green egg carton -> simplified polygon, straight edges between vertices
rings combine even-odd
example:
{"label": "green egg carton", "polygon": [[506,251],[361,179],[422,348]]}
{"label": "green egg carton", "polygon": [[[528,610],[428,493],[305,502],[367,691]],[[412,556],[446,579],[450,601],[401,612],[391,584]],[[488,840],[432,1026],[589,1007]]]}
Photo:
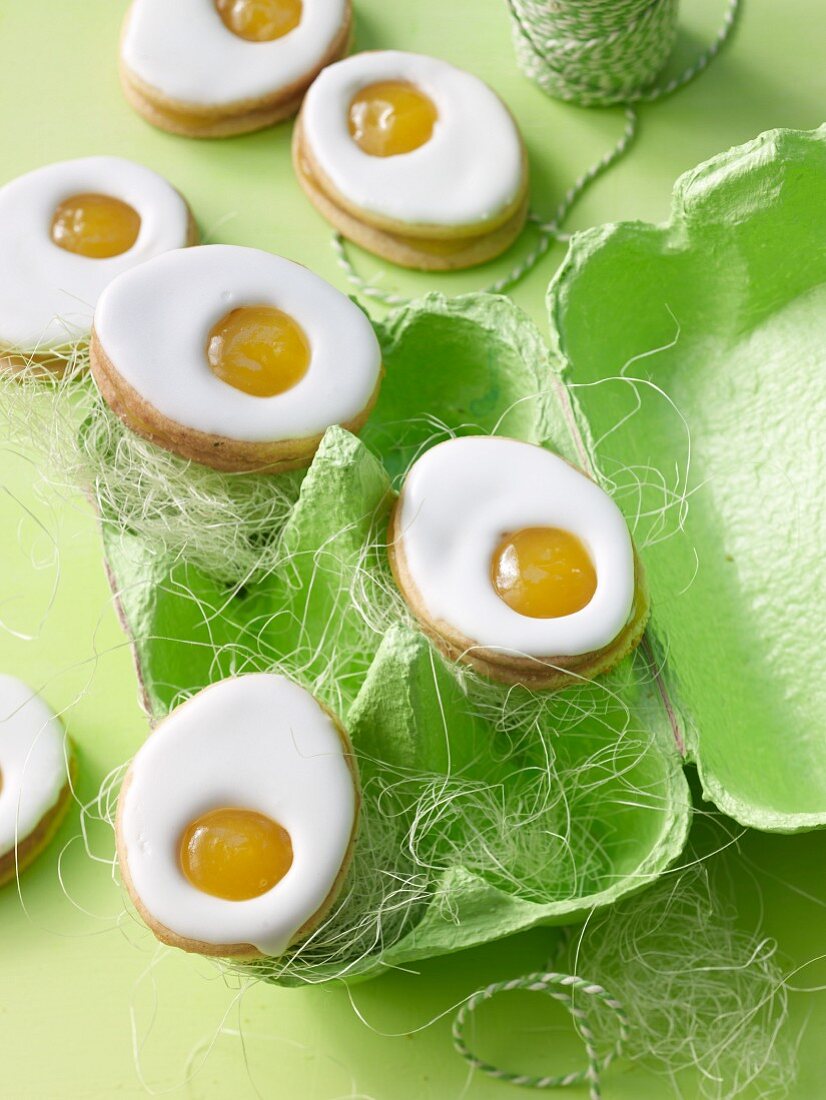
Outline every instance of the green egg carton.
{"label": "green egg carton", "polygon": [[[680,856],[693,812],[684,764],[696,764],[706,798],[745,826],[788,833],[826,824],[826,679],[822,646],[826,382],[826,128],[814,132],[774,131],[699,166],[678,181],[668,224],[620,223],[577,233],[549,290],[550,344],[508,299],[481,294],[449,299],[433,294],[376,324],[387,370],[379,402],[359,440],[338,428],[328,430],[281,533],[290,563],[239,588],[104,522],[106,560],[134,649],[147,712],[157,720],[181,699],[220,677],[264,667],[300,667],[299,676],[341,714],[370,782],[382,776],[461,773],[499,784],[507,808],[514,762],[502,757],[500,734],[469,708],[467,675],[445,663],[407,617],[365,638],[363,610],[352,601],[353,572],[365,569],[365,545],[378,554],[399,478],[420,450],[447,433],[494,432],[546,445],[594,475],[625,510],[648,575],[653,612],[643,645],[606,678],[548,697],[542,715],[555,737],[556,764],[575,786],[563,800],[577,831],[576,852],[595,854],[581,874],[549,859],[546,881],[526,887],[456,861],[439,869],[407,925],[352,963],[351,978],[484,942],[537,925],[571,922],[651,882]],[[320,959],[304,976],[318,982],[343,972]],[[269,976],[290,983],[290,967]]]}

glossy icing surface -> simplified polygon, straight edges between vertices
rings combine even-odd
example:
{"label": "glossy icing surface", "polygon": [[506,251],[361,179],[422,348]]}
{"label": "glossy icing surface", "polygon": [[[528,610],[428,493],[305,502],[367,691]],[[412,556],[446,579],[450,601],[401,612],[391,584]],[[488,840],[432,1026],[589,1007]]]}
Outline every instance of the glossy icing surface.
{"label": "glossy icing surface", "polygon": [[291,388],[303,377],[309,366],[312,351],[305,335],[295,321],[282,311],[270,307],[247,306],[233,309],[212,327],[207,337],[207,359],[214,374],[225,382],[246,393],[258,396],[274,396]]}
{"label": "glossy icing surface", "polygon": [[[538,446],[500,437],[483,436],[457,438],[430,449],[413,465],[404,484],[399,506],[397,544],[429,621],[442,622],[472,641],[505,654],[544,657],[581,655],[604,647],[617,636],[630,618],[634,596],[634,564],[631,538],[622,514],[608,495],[591,480],[556,455]],[[491,579],[491,560],[505,534],[531,527],[556,527],[576,535],[587,550],[597,576],[596,592],[582,610],[556,618],[534,618],[514,611],[496,592]]]}
{"label": "glossy icing surface", "polygon": [[[157,727],[134,758],[119,806],[120,843],[134,890],[151,917],[181,937],[213,944],[250,943],[266,955],[281,955],[305,923],[320,909],[339,875],[351,842],[357,807],[354,779],[346,761],[344,744],[332,720],[309,693],[280,675],[260,673],[224,680],[204,690],[177,709]],[[288,871],[271,889],[257,897],[236,901],[212,896],[193,886],[184,876],[179,861],[179,843],[187,827],[201,815],[222,806],[238,806],[261,813],[281,825],[291,837],[293,859]]]}
{"label": "glossy icing surface", "polygon": [[[252,442],[299,439],[319,434],[332,424],[346,423],[366,406],[380,377],[381,361],[378,341],[364,313],[340,292],[303,266],[261,250],[229,245],[211,245],[175,251],[137,268],[112,284],[101,298],[95,316],[95,332],[105,353],[121,376],[155,409],[177,423],[208,434]],[[310,363],[302,377],[286,391],[267,397],[247,393],[219,379],[210,368],[206,352],[210,331],[231,309],[267,305],[284,312],[300,326],[310,346]]]}
{"label": "glossy icing surface", "polygon": [[430,141],[438,114],[432,101],[411,83],[397,81],[385,81],[368,85],[357,92],[350,103],[348,128],[351,136],[362,151],[372,156],[394,156],[409,153]]}
{"label": "glossy icing surface", "polygon": [[596,574],[587,551],[578,537],[563,529],[545,526],[522,528],[506,534],[495,550],[491,560],[491,581],[499,596],[514,610],[523,615],[539,618],[553,618],[571,614],[584,608],[592,598],[596,587]]}
{"label": "glossy icing surface", "polygon": [[261,895],[274,887],[289,869],[293,858],[291,842],[288,832],[270,817],[242,807],[218,807],[201,815],[188,825],[179,843],[179,865],[187,880],[196,888],[210,895],[229,900],[247,900]]}
{"label": "glossy icing surface", "polygon": [[53,242],[65,250],[92,258],[109,258],[124,253],[135,245],[140,228],[140,217],[132,207],[118,199],[103,195],[87,193],[70,197],[59,204],[52,223],[50,236]]}
{"label": "glossy icing surface", "polygon": [[278,93],[305,78],[322,62],[343,27],[347,13],[346,0],[303,0],[300,21],[294,29],[272,41],[249,41],[227,29],[212,0],[134,0],[127,15],[121,45],[121,58],[128,71],[161,95],[179,103],[204,108],[219,108],[245,101],[255,101]]}
{"label": "glossy icing surface", "polygon": [[9,675],[0,674],[0,857],[9,852],[34,830],[43,817],[54,807],[68,780],[64,750],[64,732],[60,723],[46,703],[21,681]]}
{"label": "glossy icing surface", "polygon": [[[378,51],[356,54],[325,68],[307,92],[301,114],[303,136],[312,159],[339,195],[359,209],[411,225],[476,226],[496,217],[518,197],[524,176],[523,156],[520,136],[510,113],[495,93],[480,79],[443,61],[426,56],[396,51]],[[351,135],[349,118],[352,101],[365,87],[386,82],[406,82],[421,91],[435,106],[437,114],[430,139],[408,153],[377,158],[362,150]]]}
{"label": "glossy icing surface", "polygon": [[292,31],[300,23],[303,12],[303,0],[214,0],[215,6],[225,26],[233,33],[248,41],[261,42],[274,40]]}
{"label": "glossy icing surface", "polygon": [[[185,201],[169,182],[146,167],[121,158],[99,156],[55,163],[18,177],[0,188],[0,346],[31,352],[42,351],[88,336],[92,315],[100,293],[117,275],[167,250],[186,246],[189,230],[189,214]],[[69,198],[84,193],[101,194],[116,198],[132,207],[140,217],[140,227],[133,247],[108,259],[78,255],[55,244],[51,237],[52,222],[59,205]]]}

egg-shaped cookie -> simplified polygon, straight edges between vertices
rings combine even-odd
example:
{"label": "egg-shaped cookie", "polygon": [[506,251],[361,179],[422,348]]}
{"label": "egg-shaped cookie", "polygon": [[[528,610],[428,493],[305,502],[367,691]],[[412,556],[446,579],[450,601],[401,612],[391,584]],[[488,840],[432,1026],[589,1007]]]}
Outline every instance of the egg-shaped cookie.
{"label": "egg-shaped cookie", "polygon": [[349,0],[133,0],[125,18],[120,47],[121,82],[127,100],[146,121],[167,131],[191,137],[220,137],[260,129],[294,115],[308,86],[323,67],[346,53],[351,35],[352,11]]}
{"label": "egg-shaped cookie", "polygon": [[117,816],[117,850],[123,881],[140,915],[161,942],[207,956],[278,957],[317,926],[333,904],[348,868],[355,839],[359,802],[357,773],[347,735],[335,719],[304,689],[279,674],[257,673],[224,680],[205,689],[173,711],[153,732],[132,761],[120,793]]}
{"label": "egg-shaped cookie", "polygon": [[0,674],[0,885],[12,880],[36,858],[54,836],[71,802],[70,755],[61,724],[46,703],[25,684],[13,676]]}
{"label": "egg-shaped cookie", "polygon": [[390,562],[401,592],[426,633],[448,657],[468,663],[492,679],[542,689],[561,689],[608,670],[640,642],[650,606],[641,567],[626,522],[615,503],[595,482],[548,449],[504,437],[474,436],[450,440],[427,451],[409,470],[390,522]]}
{"label": "egg-shaped cookie", "polygon": [[0,187],[0,365],[17,369],[31,364],[59,369],[72,347],[89,336],[93,311],[102,290],[118,275],[159,254],[195,243],[198,233],[188,205],[178,191],[160,175],[142,165],[118,157],[96,156],[51,164],[28,173]]}
{"label": "egg-shaped cookie", "polygon": [[103,397],[130,429],[172,452],[217,469],[274,473],[308,465],[326,429],[335,424],[355,432],[363,425],[378,395],[382,368],[378,340],[365,314],[348,298],[305,267],[267,252],[239,246],[209,245],[166,254],[116,279],[101,297],[95,314],[91,348],[91,369]]}
{"label": "egg-shaped cookie", "polygon": [[511,113],[495,93],[479,78],[442,60],[418,54],[389,50],[356,54],[325,69],[307,92],[293,136],[293,161],[299,182],[313,204],[343,235],[370,251],[403,266],[428,270],[450,270],[479,264],[505,251],[522,229],[528,209],[528,166],[523,141]]}

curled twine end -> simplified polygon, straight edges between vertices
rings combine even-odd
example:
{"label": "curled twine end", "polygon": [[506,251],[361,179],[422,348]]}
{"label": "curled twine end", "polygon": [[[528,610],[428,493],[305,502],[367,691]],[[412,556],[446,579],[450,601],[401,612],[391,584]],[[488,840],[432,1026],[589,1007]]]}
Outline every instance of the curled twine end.
{"label": "curled twine end", "polygon": [[[453,1048],[472,1068],[492,1078],[514,1085],[538,1089],[556,1088],[587,1084],[589,1089],[589,1100],[601,1100],[601,1074],[621,1053],[628,1038],[629,1024],[621,1004],[603,987],[578,976],[555,972],[533,973],[520,978],[490,984],[472,995],[457,1012],[452,1027]],[[587,1063],[584,1069],[566,1074],[537,1076],[510,1072],[480,1059],[469,1049],[464,1035],[466,1024],[480,1004],[491,999],[497,994],[515,990],[544,993],[565,1006],[573,1018],[576,1029],[585,1047]],[[594,1035],[588,1023],[587,1011],[575,1003],[576,992],[599,1001],[615,1014],[619,1031],[615,1046],[602,1058],[596,1050]]]}
{"label": "curled twine end", "polygon": [[[636,103],[651,103],[666,97],[695,80],[714,60],[734,30],[742,0],[728,0],[723,22],[712,41],[685,70],[662,85],[651,85],[651,81],[666,62],[672,48],[676,30],[678,6],[675,0],[618,0],[595,12],[573,0],[507,0],[514,31],[518,61],[524,72],[548,95],[583,106],[625,106],[625,128],[617,143],[573,182],[549,221],[532,212],[528,218],[540,236],[526,257],[498,280],[480,289],[487,293],[504,293],[522,280],[538,264],[554,240],[561,239],[561,226],[573,207],[591,184],[626,153],[637,131]],[[358,295],[394,308],[406,305],[413,299],[385,291],[359,275],[348,255],[342,234],[335,232],[331,244],[339,265]],[[613,76],[610,86],[605,86],[605,72],[609,62]]]}

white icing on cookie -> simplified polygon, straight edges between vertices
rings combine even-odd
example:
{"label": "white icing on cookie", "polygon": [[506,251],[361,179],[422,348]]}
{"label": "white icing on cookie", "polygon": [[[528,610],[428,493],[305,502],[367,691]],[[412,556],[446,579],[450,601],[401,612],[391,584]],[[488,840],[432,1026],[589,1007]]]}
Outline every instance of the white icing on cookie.
{"label": "white icing on cookie", "polygon": [[[497,216],[515,200],[523,184],[524,172],[521,140],[514,121],[499,97],[482,80],[439,59],[397,51],[379,51],[353,55],[324,69],[305,96],[301,117],[302,130],[309,154],[339,194],[359,209],[407,224],[453,227],[480,225]],[[384,158],[366,154],[351,137],[348,125],[350,105],[355,94],[367,85],[381,81],[411,82],[434,102],[438,115],[430,140],[409,153]]]}
{"label": "white icing on cookie", "polygon": [[[321,908],[339,875],[351,842],[357,805],[354,783],[340,735],[329,716],[308,692],[280,675],[260,673],[228,679],[207,688],[174,711],[151,735],[134,758],[119,806],[120,843],[134,891],[152,918],[181,937],[213,944],[250,943],[266,955],[281,956],[303,925]],[[237,807],[265,814],[286,829],[292,841],[293,862],[285,876],[269,892],[247,901],[229,901],[202,892],[187,881],[179,865],[179,844],[186,826],[205,813],[218,807]]]}
{"label": "white icing on cookie", "polygon": [[[95,334],[116,371],[155,409],[178,424],[212,435],[251,442],[274,442],[315,436],[334,424],[346,423],[365,408],[379,380],[382,359],[375,334],[364,313],[340,292],[303,266],[269,253],[241,246],[211,245],[181,250],[161,256],[114,281],[100,299],[95,316]],[[310,344],[311,356],[306,375],[290,389],[273,397],[252,396],[220,380],[210,369],[205,355],[209,330],[231,309],[253,305],[268,305],[286,312],[301,326]]]}
{"label": "white icing on cookie", "polygon": [[[403,558],[429,621],[445,623],[479,645],[510,656],[575,656],[603,648],[616,638],[628,621],[633,607],[635,580],[632,542],[624,518],[610,497],[592,481],[556,455],[538,446],[500,437],[479,437],[453,439],[429,450],[412,466],[402,489],[398,530]],[[498,597],[490,578],[492,555],[504,534],[535,526],[559,527],[578,536],[588,550],[597,574],[597,590],[588,605],[571,615],[547,619],[522,616]]]}
{"label": "white icing on cookie", "polygon": [[0,674],[0,856],[5,855],[32,833],[40,822],[55,805],[68,780],[64,749],[64,731],[50,708],[26,684],[12,676]]}
{"label": "white icing on cookie", "polygon": [[300,24],[281,38],[266,42],[250,42],[234,34],[222,22],[213,0],[133,0],[126,21],[121,47],[121,59],[127,70],[166,99],[191,107],[219,108],[272,96],[313,75],[342,30],[348,10],[347,0],[304,0]]}
{"label": "white icing on cookie", "polygon": [[[0,188],[0,346],[28,352],[47,351],[88,335],[98,296],[114,277],[161,252],[186,245],[190,219],[185,201],[167,180],[146,167],[121,158],[98,156],[52,164],[18,177]],[[136,243],[123,254],[103,259],[92,258],[67,251],[51,241],[50,230],[57,205],[69,197],[86,192],[106,194],[132,206],[142,219]]]}

